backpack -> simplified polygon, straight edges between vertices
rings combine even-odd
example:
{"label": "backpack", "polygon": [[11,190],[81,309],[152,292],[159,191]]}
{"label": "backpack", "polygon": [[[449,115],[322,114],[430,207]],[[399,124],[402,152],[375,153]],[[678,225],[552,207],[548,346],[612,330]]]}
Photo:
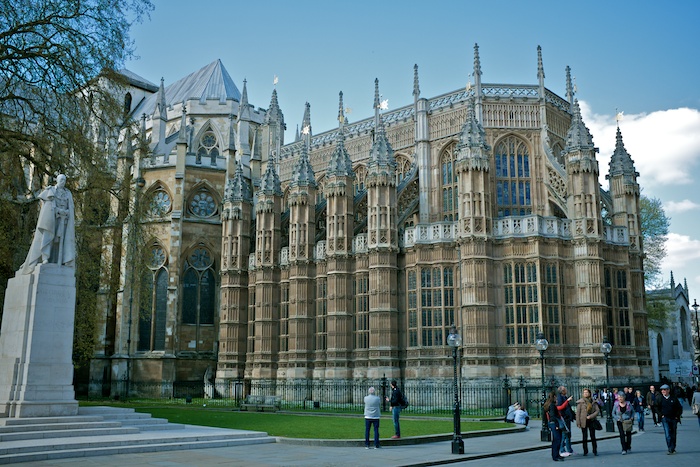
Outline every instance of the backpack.
{"label": "backpack", "polygon": [[402,394],[402,396],[401,407],[404,409],[408,407],[409,406],[409,402],[408,400],[404,394]]}

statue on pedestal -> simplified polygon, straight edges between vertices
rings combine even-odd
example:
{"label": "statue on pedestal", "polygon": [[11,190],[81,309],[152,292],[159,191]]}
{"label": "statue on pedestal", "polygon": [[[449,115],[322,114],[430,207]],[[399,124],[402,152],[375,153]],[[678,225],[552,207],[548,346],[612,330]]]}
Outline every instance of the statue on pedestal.
{"label": "statue on pedestal", "polygon": [[75,267],[75,227],[74,204],[72,196],[69,190],[65,188],[66,178],[65,174],[59,174],[55,186],[48,186],[38,197],[43,201],[32,243],[25,262],[20,269],[20,274],[31,274],[37,264],[55,263],[62,266]]}

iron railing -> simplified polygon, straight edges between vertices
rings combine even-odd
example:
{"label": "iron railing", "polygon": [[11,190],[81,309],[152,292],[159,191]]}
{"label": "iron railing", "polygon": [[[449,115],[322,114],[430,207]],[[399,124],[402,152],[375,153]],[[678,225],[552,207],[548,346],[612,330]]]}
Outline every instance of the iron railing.
{"label": "iron railing", "polygon": [[[383,410],[389,409],[386,399],[391,394],[388,378],[347,381],[305,381],[233,380],[223,383],[198,381],[186,382],[140,382],[121,380],[107,382],[94,380],[84,384],[76,384],[76,391],[82,400],[116,400],[136,402],[152,402],[162,404],[196,404],[211,407],[238,408],[247,395],[278,396],[282,410],[297,411],[312,411],[357,413],[363,411],[364,397],[372,385],[383,402]],[[513,379],[507,378],[477,383],[462,378],[459,383],[460,404],[462,416],[481,418],[500,418],[504,416],[509,405],[518,400],[525,408],[532,419],[540,417],[543,393],[539,381],[529,381],[523,378]],[[451,382],[428,380],[406,380],[398,384],[409,401],[408,414],[451,414],[454,409],[454,389]],[[584,386],[577,382],[566,381],[569,394],[579,397]],[[547,392],[561,383],[551,379],[548,383]]]}

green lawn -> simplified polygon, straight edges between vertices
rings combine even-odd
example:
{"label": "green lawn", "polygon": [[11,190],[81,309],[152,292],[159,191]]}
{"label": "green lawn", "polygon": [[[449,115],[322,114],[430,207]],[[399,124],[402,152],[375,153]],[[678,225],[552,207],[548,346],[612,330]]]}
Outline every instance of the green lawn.
{"label": "green lawn", "polygon": [[[364,421],[361,414],[354,416],[318,415],[303,415],[279,413],[256,413],[198,408],[146,407],[136,407],[137,412],[151,413],[155,418],[167,418],[170,422],[214,427],[262,431],[274,436],[297,438],[348,439],[362,439],[364,435]],[[402,417],[401,422],[402,437],[451,433],[453,429],[452,418],[436,419]],[[491,429],[505,428],[506,424],[498,422],[465,422],[461,424],[463,432]],[[380,423],[380,437],[387,438],[394,434],[391,414],[383,414]]]}

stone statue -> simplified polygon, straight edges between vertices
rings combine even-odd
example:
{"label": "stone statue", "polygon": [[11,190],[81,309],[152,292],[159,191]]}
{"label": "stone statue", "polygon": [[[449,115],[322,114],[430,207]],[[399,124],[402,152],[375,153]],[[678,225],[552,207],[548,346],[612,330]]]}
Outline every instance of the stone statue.
{"label": "stone statue", "polygon": [[69,190],[65,188],[66,178],[65,174],[59,174],[55,186],[49,186],[38,197],[43,201],[32,243],[25,262],[20,269],[20,274],[31,274],[37,264],[54,263],[67,266],[73,268],[75,259],[75,229],[74,206],[72,195]]}

